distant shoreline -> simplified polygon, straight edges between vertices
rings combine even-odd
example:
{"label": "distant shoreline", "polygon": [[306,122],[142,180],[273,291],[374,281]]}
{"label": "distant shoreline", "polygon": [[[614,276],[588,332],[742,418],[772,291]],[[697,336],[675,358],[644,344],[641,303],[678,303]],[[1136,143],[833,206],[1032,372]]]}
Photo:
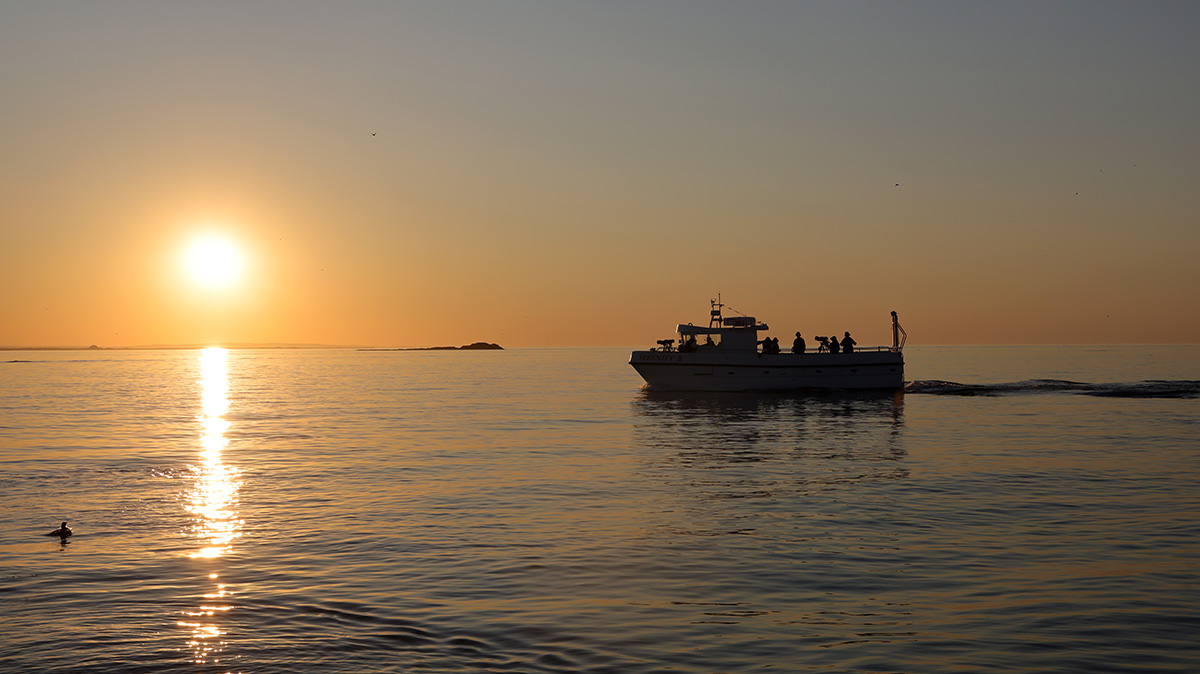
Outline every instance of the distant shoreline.
{"label": "distant shoreline", "polygon": [[352,349],[357,347],[349,346],[311,344],[233,344],[231,345],[153,345],[131,346],[103,347],[94,345],[85,347],[79,346],[0,346],[0,351],[130,351],[153,350],[199,350],[214,347],[235,350],[269,349]]}
{"label": "distant shoreline", "polygon": [[319,349],[325,350],[352,349],[360,351],[412,351],[435,350],[504,350],[499,344],[481,342],[477,342],[468,345],[458,346],[419,347],[403,348],[381,347],[366,347],[347,345],[305,344],[262,344],[240,343],[221,345],[157,345],[102,347],[97,345],[85,346],[0,346],[0,352],[11,351],[23,352],[30,351],[131,351],[154,350],[197,350],[214,347],[235,350],[248,350],[261,349],[284,350]]}

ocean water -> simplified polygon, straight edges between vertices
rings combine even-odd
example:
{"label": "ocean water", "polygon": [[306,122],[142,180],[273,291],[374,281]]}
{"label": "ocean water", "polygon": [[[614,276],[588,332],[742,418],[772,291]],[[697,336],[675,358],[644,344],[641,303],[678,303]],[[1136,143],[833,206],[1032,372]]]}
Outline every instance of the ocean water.
{"label": "ocean water", "polygon": [[[856,394],[655,394],[642,391],[625,349],[537,349],[488,352],[389,352],[272,350],[5,352],[0,367],[0,672],[1192,672],[1200,662],[1200,346],[1153,347],[909,347],[907,392]],[[64,519],[76,532],[67,542],[44,534]]]}

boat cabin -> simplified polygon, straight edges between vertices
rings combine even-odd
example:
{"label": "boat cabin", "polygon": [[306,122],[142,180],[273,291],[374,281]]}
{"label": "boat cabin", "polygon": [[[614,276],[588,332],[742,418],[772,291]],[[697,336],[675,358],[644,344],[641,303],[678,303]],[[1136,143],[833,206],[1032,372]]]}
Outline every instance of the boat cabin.
{"label": "boat cabin", "polygon": [[[690,324],[678,324],[676,330],[678,337],[678,352],[702,351],[712,349],[720,349],[724,351],[756,351],[759,343],[757,335],[760,330],[769,330],[768,325],[757,322],[754,317],[745,316],[722,318],[717,314],[707,327]],[[661,340],[664,350],[672,350],[672,343],[676,340]]]}

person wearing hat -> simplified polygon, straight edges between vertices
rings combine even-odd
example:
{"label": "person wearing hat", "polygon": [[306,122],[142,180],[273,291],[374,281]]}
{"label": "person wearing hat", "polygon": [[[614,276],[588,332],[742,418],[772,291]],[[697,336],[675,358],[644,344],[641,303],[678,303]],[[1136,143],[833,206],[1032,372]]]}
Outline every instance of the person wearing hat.
{"label": "person wearing hat", "polygon": [[796,332],[792,347],[792,354],[803,354],[806,350],[806,345],[805,341],[802,337],[800,332]]}
{"label": "person wearing hat", "polygon": [[842,353],[852,353],[856,344],[848,331],[846,331],[841,342]]}

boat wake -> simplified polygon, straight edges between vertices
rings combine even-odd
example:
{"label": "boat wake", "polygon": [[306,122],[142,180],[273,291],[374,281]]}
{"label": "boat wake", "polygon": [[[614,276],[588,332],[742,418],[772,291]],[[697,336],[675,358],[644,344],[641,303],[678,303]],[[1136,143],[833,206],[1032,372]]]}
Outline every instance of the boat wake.
{"label": "boat wake", "polygon": [[1048,379],[1037,379],[1016,382],[993,384],[966,384],[937,380],[921,380],[908,382],[904,388],[905,393],[912,394],[953,395],[967,396],[982,395],[989,396],[1036,393],[1054,393],[1061,392],[1104,397],[1131,398],[1200,398],[1200,380],[1153,380],[1131,383],[1109,383],[1099,384]]}

